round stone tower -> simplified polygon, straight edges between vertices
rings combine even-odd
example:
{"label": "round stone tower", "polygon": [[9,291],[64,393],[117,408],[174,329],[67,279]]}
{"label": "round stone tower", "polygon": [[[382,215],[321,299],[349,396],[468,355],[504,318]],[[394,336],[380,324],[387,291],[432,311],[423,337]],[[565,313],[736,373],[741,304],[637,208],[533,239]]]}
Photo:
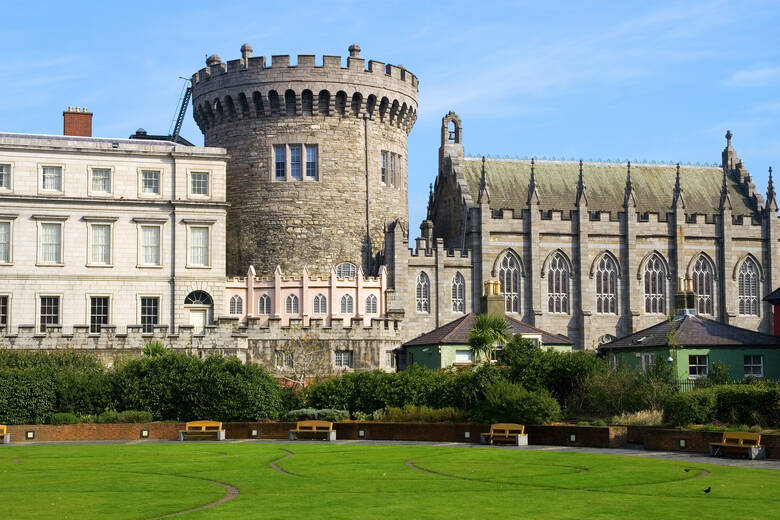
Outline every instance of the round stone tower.
{"label": "round stone tower", "polygon": [[206,59],[206,67],[192,76],[194,118],[205,137],[205,145],[228,148],[229,156],[227,168],[227,274],[242,275],[251,263],[259,273],[272,271],[278,264],[287,272],[300,272],[305,264],[311,272],[329,273],[333,266],[344,261],[362,266],[365,273],[376,271],[383,248],[386,223],[398,219],[407,222],[407,137],[416,120],[418,79],[403,67],[369,60],[367,68],[357,45],[350,45],[346,68],[340,56],[325,56],[318,65],[313,55],[298,55],[296,65],[291,65],[289,55],[272,56],[270,66],[264,57],[252,57],[252,48],[246,43],[241,48],[241,58],[224,63],[216,54]]}

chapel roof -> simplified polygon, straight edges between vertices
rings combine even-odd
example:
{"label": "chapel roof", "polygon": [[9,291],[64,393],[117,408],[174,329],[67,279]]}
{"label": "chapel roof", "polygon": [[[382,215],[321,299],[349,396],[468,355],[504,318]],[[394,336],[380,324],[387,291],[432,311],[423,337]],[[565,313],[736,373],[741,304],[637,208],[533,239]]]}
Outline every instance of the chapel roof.
{"label": "chapel roof", "polygon": [[[491,209],[517,209],[527,208],[528,192],[531,171],[531,159],[488,159],[484,162]],[[631,163],[631,179],[637,203],[636,213],[655,213],[662,215],[672,211],[677,166],[670,164],[635,164]],[[579,172],[579,161],[536,160],[535,165],[535,178],[540,200],[540,210],[560,210],[566,212],[575,209]],[[627,163],[585,162],[583,166],[583,179],[587,189],[588,211],[623,211],[627,172]],[[686,214],[719,214],[724,169],[718,166],[680,165],[680,179],[684,198]],[[727,182],[733,216],[758,214],[754,203],[737,180],[728,175]],[[483,164],[481,158],[466,157],[461,163],[463,172],[471,198],[477,201]]]}
{"label": "chapel roof", "polygon": [[744,347],[767,346],[780,347],[780,337],[765,334],[694,315],[686,314],[672,320],[665,320],[648,328],[601,345],[600,350],[649,348],[668,347],[672,337],[675,344],[681,347],[705,348],[722,346],[733,347]]}

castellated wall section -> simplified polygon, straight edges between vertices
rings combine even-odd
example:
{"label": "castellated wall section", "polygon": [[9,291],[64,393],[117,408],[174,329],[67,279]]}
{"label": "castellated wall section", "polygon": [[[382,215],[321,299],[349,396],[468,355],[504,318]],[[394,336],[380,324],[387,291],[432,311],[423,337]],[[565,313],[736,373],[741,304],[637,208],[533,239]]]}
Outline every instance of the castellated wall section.
{"label": "castellated wall section", "polygon": [[[243,275],[247,265],[255,265],[258,274],[271,273],[278,264],[286,272],[295,272],[305,265],[314,273],[328,273],[333,265],[346,260],[362,266],[366,273],[375,274],[384,244],[384,233],[388,222],[408,219],[407,137],[416,120],[418,79],[402,67],[359,58],[359,46],[351,46],[346,68],[339,56],[325,56],[316,64],[314,55],[298,55],[296,65],[291,65],[289,56],[253,57],[251,47],[243,45],[241,58],[223,63],[217,55],[208,58],[207,67],[192,75],[194,118],[204,134],[206,145],[224,147],[229,151],[227,170],[227,275]],[[309,163],[311,148],[316,155],[313,172]],[[284,154],[285,163],[280,166],[278,153]],[[296,167],[296,149],[302,163]]]}

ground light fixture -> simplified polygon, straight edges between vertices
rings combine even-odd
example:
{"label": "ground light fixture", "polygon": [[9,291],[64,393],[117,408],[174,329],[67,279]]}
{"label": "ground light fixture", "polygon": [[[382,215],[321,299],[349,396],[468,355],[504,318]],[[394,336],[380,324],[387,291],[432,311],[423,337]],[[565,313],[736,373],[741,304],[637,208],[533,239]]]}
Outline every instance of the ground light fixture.
{"label": "ground light fixture", "polygon": [[679,448],[682,449],[686,449],[687,447],[687,440],[685,439],[679,439]]}
{"label": "ground light fixture", "polygon": [[365,430],[361,429],[358,432],[358,437],[361,439],[365,439]]}
{"label": "ground light fixture", "polygon": [[35,431],[26,431],[26,439],[29,440],[34,440],[35,438]]}
{"label": "ground light fixture", "polygon": [[258,438],[259,434],[258,429],[256,428],[251,428],[249,434],[250,438]]}
{"label": "ground light fixture", "polygon": [[569,442],[571,443],[575,443],[576,441],[576,434],[572,433],[569,436]]}
{"label": "ground light fixture", "polygon": [[143,428],[145,429],[141,429],[140,433],[140,437],[145,439],[148,438],[149,438],[149,429],[147,428]]}
{"label": "ground light fixture", "polygon": [[464,439],[466,440],[470,440],[471,438],[470,431],[465,431],[464,434]]}

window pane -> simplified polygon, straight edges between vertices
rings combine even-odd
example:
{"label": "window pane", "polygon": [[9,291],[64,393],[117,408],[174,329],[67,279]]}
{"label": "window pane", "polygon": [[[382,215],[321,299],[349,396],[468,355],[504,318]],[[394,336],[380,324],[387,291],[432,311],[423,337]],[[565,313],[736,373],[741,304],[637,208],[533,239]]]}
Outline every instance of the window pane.
{"label": "window pane", "polygon": [[43,180],[42,178],[43,189],[61,191],[62,187],[62,171],[60,167],[43,167],[42,172]]}
{"label": "window pane", "polygon": [[110,242],[111,230],[110,225],[95,224],[91,226],[92,234],[91,263],[96,264],[110,264]]}
{"label": "window pane", "polygon": [[191,243],[190,252],[191,264],[196,265],[205,266],[209,264],[209,229],[206,227],[192,227],[190,230],[190,237]]}
{"label": "window pane", "polygon": [[111,189],[111,170],[109,169],[98,168],[92,170],[92,191],[97,192],[110,193]]}
{"label": "window pane", "polygon": [[141,262],[146,265],[160,265],[160,227],[156,226],[141,226],[142,245]]}
{"label": "window pane", "polygon": [[107,325],[109,322],[109,297],[92,297],[90,301],[90,333],[99,333],[103,325]]}
{"label": "window pane", "polygon": [[286,176],[286,147],[282,145],[283,146],[274,146],[275,160],[275,176],[277,180],[285,180]]}
{"label": "window pane", "polygon": [[152,333],[154,330],[154,325],[158,325],[159,313],[159,298],[141,298],[141,318],[142,332],[147,333]]}
{"label": "window pane", "polygon": [[146,194],[160,194],[160,186],[159,181],[160,179],[158,171],[142,171],[142,192]]}
{"label": "window pane", "polygon": [[208,180],[209,174],[202,172],[197,173],[193,172],[191,175],[191,180],[192,186],[191,190],[192,194],[197,195],[209,195],[208,184]]}
{"label": "window pane", "polygon": [[46,325],[59,325],[60,321],[60,312],[59,297],[56,296],[52,297],[40,297],[40,332],[46,332]]}
{"label": "window pane", "polygon": [[381,153],[381,182],[386,185],[387,175],[387,153],[389,152],[383,151]]}
{"label": "window pane", "polygon": [[0,222],[0,263],[10,263],[10,222]]}
{"label": "window pane", "polygon": [[8,327],[9,309],[8,302],[10,297],[3,295],[5,296],[0,296],[0,330],[4,330]]}
{"label": "window pane", "polygon": [[318,175],[317,167],[317,163],[318,149],[316,145],[306,145],[306,174],[307,178],[313,179],[317,179]]}
{"label": "window pane", "polygon": [[41,261],[47,263],[61,263],[61,224],[45,223],[41,225],[42,238],[41,241]]}
{"label": "window pane", "polygon": [[0,188],[6,189],[10,189],[10,165],[6,164],[0,164]]}
{"label": "window pane", "polygon": [[297,145],[295,146],[290,146],[290,159],[291,177],[297,180],[301,180],[302,176],[301,163],[301,146]]}

